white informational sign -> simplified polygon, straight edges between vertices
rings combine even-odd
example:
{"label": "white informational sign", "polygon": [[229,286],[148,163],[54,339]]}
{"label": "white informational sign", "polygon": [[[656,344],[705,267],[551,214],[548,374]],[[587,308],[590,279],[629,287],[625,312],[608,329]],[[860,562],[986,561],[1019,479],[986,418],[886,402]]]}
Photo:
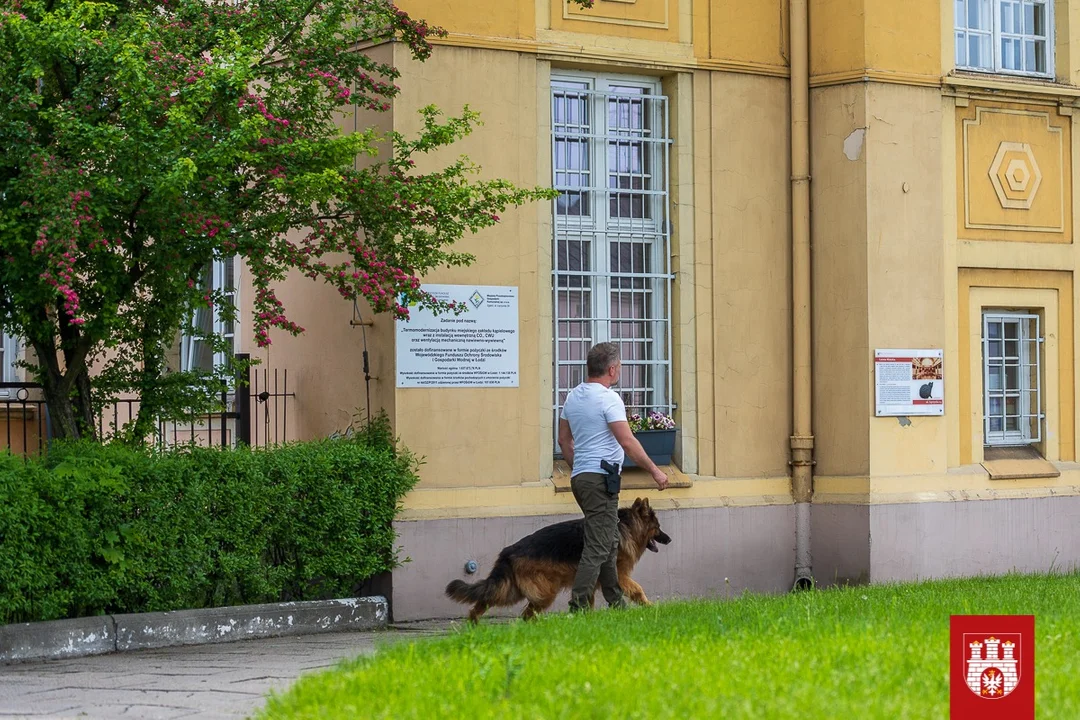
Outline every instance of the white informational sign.
{"label": "white informational sign", "polygon": [[396,387],[401,388],[434,387],[519,387],[519,334],[518,287],[508,286],[444,285],[423,285],[422,289],[440,300],[464,303],[468,310],[458,316],[448,312],[436,316],[430,311],[410,306],[410,319],[396,321]]}
{"label": "white informational sign", "polygon": [[943,351],[939,349],[877,349],[875,353],[875,396],[876,416],[944,415]]}

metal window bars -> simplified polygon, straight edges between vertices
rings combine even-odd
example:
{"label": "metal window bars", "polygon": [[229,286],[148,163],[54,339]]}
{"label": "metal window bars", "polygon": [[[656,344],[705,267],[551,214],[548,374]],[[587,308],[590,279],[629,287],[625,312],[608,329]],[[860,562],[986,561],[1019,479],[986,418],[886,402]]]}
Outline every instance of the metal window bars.
{"label": "metal window bars", "polygon": [[984,443],[989,446],[1023,445],[1040,442],[1044,416],[1041,399],[1041,351],[1040,319],[1038,315],[1019,313],[985,313],[983,319],[984,411]]}
{"label": "metal window bars", "polygon": [[585,360],[590,346],[610,340],[620,345],[623,370],[617,389],[630,412],[672,411],[671,334],[671,290],[669,196],[670,139],[667,99],[645,84],[589,78],[553,79],[551,114],[554,188],[561,194],[553,204],[553,216],[554,400],[555,426],[567,393],[586,378]]}

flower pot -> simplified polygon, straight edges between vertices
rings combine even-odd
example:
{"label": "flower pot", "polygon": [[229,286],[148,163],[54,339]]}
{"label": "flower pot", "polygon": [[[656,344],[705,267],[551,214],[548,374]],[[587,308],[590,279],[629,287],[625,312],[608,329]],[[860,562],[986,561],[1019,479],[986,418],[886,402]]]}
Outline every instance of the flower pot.
{"label": "flower pot", "polygon": [[[675,445],[676,429],[664,429],[662,430],[650,430],[635,432],[634,436],[638,439],[646,453],[653,462],[658,465],[670,464]],[[624,468],[638,467],[630,457],[625,457]]]}

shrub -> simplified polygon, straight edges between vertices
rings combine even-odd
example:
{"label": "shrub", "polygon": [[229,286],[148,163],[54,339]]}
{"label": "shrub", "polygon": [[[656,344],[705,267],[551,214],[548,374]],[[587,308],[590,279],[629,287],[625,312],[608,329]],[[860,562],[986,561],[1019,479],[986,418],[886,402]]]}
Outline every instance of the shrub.
{"label": "shrub", "polygon": [[347,596],[355,593],[364,580],[398,565],[392,522],[404,495],[416,484],[417,459],[395,443],[384,415],[342,438],[290,444],[272,449],[236,449],[196,448],[165,452],[91,443],[55,444],[43,458],[25,460],[6,453],[0,456],[0,622],[8,623],[112,613],[153,611]]}

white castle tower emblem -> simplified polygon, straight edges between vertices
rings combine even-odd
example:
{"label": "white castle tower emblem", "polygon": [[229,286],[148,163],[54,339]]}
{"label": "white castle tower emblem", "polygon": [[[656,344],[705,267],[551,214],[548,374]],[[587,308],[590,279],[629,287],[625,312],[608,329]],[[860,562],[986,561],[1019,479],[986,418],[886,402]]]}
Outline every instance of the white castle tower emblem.
{"label": "white castle tower emblem", "polygon": [[969,633],[964,633],[964,644],[969,650],[969,654],[965,661],[966,665],[965,679],[968,687],[976,695],[985,699],[998,699],[1008,696],[1018,686],[1020,679],[1019,653],[1020,649],[1020,636],[1011,634],[1004,639],[993,636],[986,637]]}

